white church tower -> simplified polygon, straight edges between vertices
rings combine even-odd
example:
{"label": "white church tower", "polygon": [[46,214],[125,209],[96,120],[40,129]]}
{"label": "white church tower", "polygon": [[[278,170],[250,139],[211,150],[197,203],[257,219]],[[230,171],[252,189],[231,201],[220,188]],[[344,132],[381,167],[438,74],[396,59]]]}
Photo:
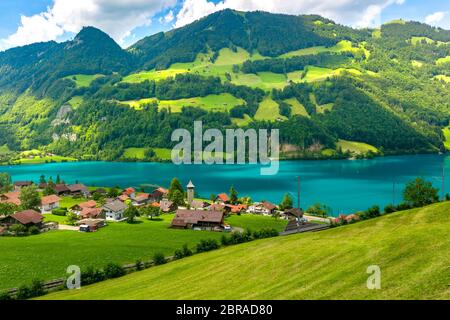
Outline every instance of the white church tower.
{"label": "white church tower", "polygon": [[187,202],[189,206],[191,206],[194,199],[195,191],[195,187],[192,182],[191,180],[187,186]]}

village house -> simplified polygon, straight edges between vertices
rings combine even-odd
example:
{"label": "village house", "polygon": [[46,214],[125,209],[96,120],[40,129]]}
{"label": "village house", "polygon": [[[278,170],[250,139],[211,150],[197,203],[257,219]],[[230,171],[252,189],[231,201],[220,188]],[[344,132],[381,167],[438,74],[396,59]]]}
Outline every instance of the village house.
{"label": "village house", "polygon": [[304,214],[304,213],[301,209],[295,208],[291,208],[293,209],[288,209],[283,212],[282,217],[287,220],[294,220],[303,218]]}
{"label": "village house", "polygon": [[105,218],[104,211],[104,209],[103,208],[99,208],[93,207],[95,208],[83,208],[79,215],[80,218],[83,219],[100,219]]}
{"label": "village house", "polygon": [[131,199],[130,198],[128,195],[124,194],[121,194],[123,195],[120,195],[117,199],[120,201],[124,203],[125,202]]}
{"label": "village house", "polygon": [[15,192],[10,192],[0,195],[0,202],[3,203],[8,203],[13,204],[19,206],[21,205],[20,195],[20,191],[13,191]]}
{"label": "village house", "polygon": [[127,196],[132,199],[134,199],[136,196],[136,190],[133,188],[132,187],[125,189],[122,193],[122,194]]}
{"label": "village house", "polygon": [[8,226],[10,226],[16,224],[20,224],[28,228],[32,226],[36,226],[40,228],[42,228],[43,224],[43,219],[44,219],[43,215],[39,213],[34,210],[25,210],[27,211],[22,211],[6,217],[2,219],[2,224]]}
{"label": "village house", "polygon": [[255,203],[249,207],[247,212],[249,213],[256,214],[268,215],[272,215],[277,207],[273,204],[269,202],[265,201],[263,202],[259,202]]}
{"label": "village house", "polygon": [[48,195],[50,196],[46,196],[41,199],[41,205],[40,210],[41,208],[41,213],[48,213],[55,209],[56,209],[60,207],[60,204],[61,198],[56,195]]}
{"label": "village house", "polygon": [[58,184],[54,186],[54,189],[57,195],[60,196],[68,195],[70,192],[69,188],[64,184]]}
{"label": "village house", "polygon": [[192,210],[204,210],[210,206],[210,204],[204,201],[197,200],[193,200],[190,206]]}
{"label": "village house", "polygon": [[177,205],[172,201],[165,199],[164,199],[159,202],[160,206],[161,212],[165,213],[169,213],[174,211],[177,209]]}
{"label": "village house", "polygon": [[72,206],[70,209],[74,214],[79,215],[83,209],[92,209],[97,207],[97,202],[93,200],[91,200],[86,202],[85,202]]}
{"label": "village house", "polygon": [[121,221],[125,220],[124,217],[124,213],[127,208],[128,208],[124,203],[118,200],[108,203],[106,203],[103,207],[104,213],[105,211],[106,220],[115,221]]}
{"label": "village house", "polygon": [[230,210],[231,213],[237,214],[247,210],[248,206],[243,204],[235,205],[226,204],[225,207]]}
{"label": "village house", "polygon": [[99,229],[106,226],[106,223],[104,219],[92,219],[88,218],[90,219],[84,219],[77,222],[77,225],[79,225],[79,231],[82,232],[95,232]]}
{"label": "village house", "polygon": [[213,230],[217,231],[221,231],[224,224],[224,216],[223,212],[213,211],[184,210],[179,209],[181,210],[177,210],[176,214],[171,224],[172,228],[184,229],[207,230],[211,231]]}
{"label": "village house", "polygon": [[152,195],[145,193],[141,194],[140,194],[134,197],[132,201],[132,204],[136,206],[142,206],[148,204],[150,200],[150,196]]}
{"label": "village house", "polygon": [[24,187],[28,187],[34,184],[33,183],[32,181],[16,181],[18,182],[14,182],[13,187],[14,185],[14,189],[15,191],[19,191]]}
{"label": "village house", "polygon": [[229,198],[227,194],[226,193],[222,193],[218,195],[217,196],[215,200],[215,203],[222,204],[227,204],[229,202]]}
{"label": "village house", "polygon": [[160,202],[163,198],[167,197],[168,193],[168,190],[161,187],[154,190],[151,195],[151,201],[154,202]]}
{"label": "village house", "polygon": [[88,189],[85,185],[81,184],[71,184],[73,185],[68,185],[67,187],[69,190],[71,195],[76,196],[81,196],[88,197],[91,195]]}

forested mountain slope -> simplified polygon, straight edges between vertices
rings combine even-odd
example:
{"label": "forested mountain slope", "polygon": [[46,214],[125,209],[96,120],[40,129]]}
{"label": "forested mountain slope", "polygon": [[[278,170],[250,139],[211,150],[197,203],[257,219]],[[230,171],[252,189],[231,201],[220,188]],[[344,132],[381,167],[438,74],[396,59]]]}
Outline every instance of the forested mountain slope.
{"label": "forested mountain slope", "polygon": [[[175,128],[192,128],[194,120],[202,120],[205,126],[224,129],[233,127],[280,128],[284,157],[307,158],[336,158],[365,155],[445,151],[445,131],[450,119],[450,31],[415,22],[394,21],[377,29],[356,30],[315,15],[301,16],[278,15],[261,12],[246,13],[226,10],[211,15],[182,28],[144,38],[128,49],[122,49],[108,35],[92,27],[85,28],[71,41],[63,43],[47,42],[13,49],[0,53],[0,147],[0,161],[13,161],[21,151],[35,149],[80,159],[127,160],[156,160],[162,157],[155,151],[172,147],[170,136]],[[349,141],[365,143],[371,148],[350,151],[347,147]],[[130,157],[128,151],[140,149],[140,156]]]}

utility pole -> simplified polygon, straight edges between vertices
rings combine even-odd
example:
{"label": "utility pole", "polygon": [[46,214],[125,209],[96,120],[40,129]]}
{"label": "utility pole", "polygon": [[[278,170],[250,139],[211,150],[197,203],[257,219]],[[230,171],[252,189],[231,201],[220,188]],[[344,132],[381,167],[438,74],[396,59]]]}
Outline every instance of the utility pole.
{"label": "utility pole", "polygon": [[298,208],[300,211],[301,207],[301,202],[300,198],[301,194],[301,180],[300,176],[297,177],[298,181]]}
{"label": "utility pole", "polygon": [[442,201],[445,201],[445,161],[444,159],[442,170]]}

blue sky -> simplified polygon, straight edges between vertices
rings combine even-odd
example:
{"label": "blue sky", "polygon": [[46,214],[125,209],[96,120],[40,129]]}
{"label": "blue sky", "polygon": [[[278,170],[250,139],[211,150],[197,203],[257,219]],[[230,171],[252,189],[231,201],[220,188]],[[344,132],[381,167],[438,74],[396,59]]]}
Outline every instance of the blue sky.
{"label": "blue sky", "polygon": [[450,0],[286,0],[122,0],[78,0],[74,1],[62,0],[0,0],[0,50],[35,42],[52,40],[63,41],[72,38],[84,25],[93,25],[107,32],[120,44],[125,47],[148,35],[182,26],[213,12],[226,8],[231,8],[244,11],[261,10],[273,12],[298,14],[307,13],[317,13],[332,19],[340,23],[357,27],[373,27],[385,22],[400,18],[425,22],[448,29],[450,29]]}

